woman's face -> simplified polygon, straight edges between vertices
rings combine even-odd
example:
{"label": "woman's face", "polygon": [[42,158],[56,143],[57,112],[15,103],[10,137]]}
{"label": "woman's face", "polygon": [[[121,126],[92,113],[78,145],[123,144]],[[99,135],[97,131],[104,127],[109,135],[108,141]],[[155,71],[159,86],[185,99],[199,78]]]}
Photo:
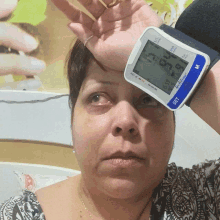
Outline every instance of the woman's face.
{"label": "woman's face", "polygon": [[174,140],[174,128],[173,113],[150,97],[144,92],[127,82],[124,78],[123,72],[117,72],[108,69],[108,72],[104,72],[93,60],[83,83],[74,109],[73,126],[73,144],[77,159],[82,172],[82,176],[85,183],[90,188],[115,198],[131,198],[156,187],[163,177],[171,154]]}

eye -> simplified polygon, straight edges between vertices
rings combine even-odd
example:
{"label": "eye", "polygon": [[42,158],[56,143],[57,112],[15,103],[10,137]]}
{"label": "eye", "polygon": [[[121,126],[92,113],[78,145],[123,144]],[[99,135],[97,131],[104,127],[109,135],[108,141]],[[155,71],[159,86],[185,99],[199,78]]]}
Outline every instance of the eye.
{"label": "eye", "polygon": [[[108,105],[112,102],[106,96],[105,94],[101,93],[93,93],[88,99],[88,103],[92,105],[93,106],[103,106]],[[145,93],[144,94],[140,96],[141,97],[137,100],[136,104],[138,107],[139,108],[154,107],[158,107],[159,103],[159,102],[152,97]]]}
{"label": "eye", "polygon": [[146,94],[141,95],[137,103],[138,107],[156,107],[160,104],[159,103],[157,100],[145,93]]}
{"label": "eye", "polygon": [[94,104],[95,102],[95,105],[105,105],[111,102],[106,98],[104,94],[96,93],[92,95],[91,95],[88,100],[90,104]]}

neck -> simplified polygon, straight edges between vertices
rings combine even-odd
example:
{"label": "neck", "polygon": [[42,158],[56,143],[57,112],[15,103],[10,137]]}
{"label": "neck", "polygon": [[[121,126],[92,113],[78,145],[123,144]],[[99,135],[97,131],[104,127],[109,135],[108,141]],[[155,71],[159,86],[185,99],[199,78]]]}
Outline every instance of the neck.
{"label": "neck", "polygon": [[151,198],[152,192],[148,193],[145,192],[138,196],[134,198],[126,199],[116,199],[109,196],[99,191],[98,191],[96,187],[92,188],[92,187],[88,189],[84,183],[82,179],[80,179],[78,187],[78,191],[83,201],[86,208],[94,220],[110,220],[114,219],[120,220],[118,219],[136,220],[149,219],[150,215],[152,200]]}

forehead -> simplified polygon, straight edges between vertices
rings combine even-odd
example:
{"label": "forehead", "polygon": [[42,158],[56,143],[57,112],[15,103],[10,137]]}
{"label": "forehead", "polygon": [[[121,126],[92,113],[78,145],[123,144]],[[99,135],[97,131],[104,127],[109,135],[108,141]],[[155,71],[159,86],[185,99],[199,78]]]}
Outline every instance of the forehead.
{"label": "forehead", "polygon": [[103,69],[93,60],[90,64],[87,71],[86,76],[82,84],[82,90],[89,85],[93,84],[97,82],[103,81],[107,81],[120,85],[127,84],[131,86],[132,86],[131,84],[124,80],[124,73],[122,72],[111,70],[110,68],[106,67],[104,68],[108,71],[101,70]]}

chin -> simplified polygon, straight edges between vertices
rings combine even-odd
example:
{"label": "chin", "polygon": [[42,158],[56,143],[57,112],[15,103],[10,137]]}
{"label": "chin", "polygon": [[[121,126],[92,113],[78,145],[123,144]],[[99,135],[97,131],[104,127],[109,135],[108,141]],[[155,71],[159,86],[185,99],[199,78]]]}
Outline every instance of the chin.
{"label": "chin", "polygon": [[101,189],[104,193],[113,198],[118,199],[130,199],[136,197],[141,193],[143,193],[144,188],[142,189],[140,182],[127,179],[119,178],[108,178],[106,181],[106,179],[100,183],[99,189]]}

